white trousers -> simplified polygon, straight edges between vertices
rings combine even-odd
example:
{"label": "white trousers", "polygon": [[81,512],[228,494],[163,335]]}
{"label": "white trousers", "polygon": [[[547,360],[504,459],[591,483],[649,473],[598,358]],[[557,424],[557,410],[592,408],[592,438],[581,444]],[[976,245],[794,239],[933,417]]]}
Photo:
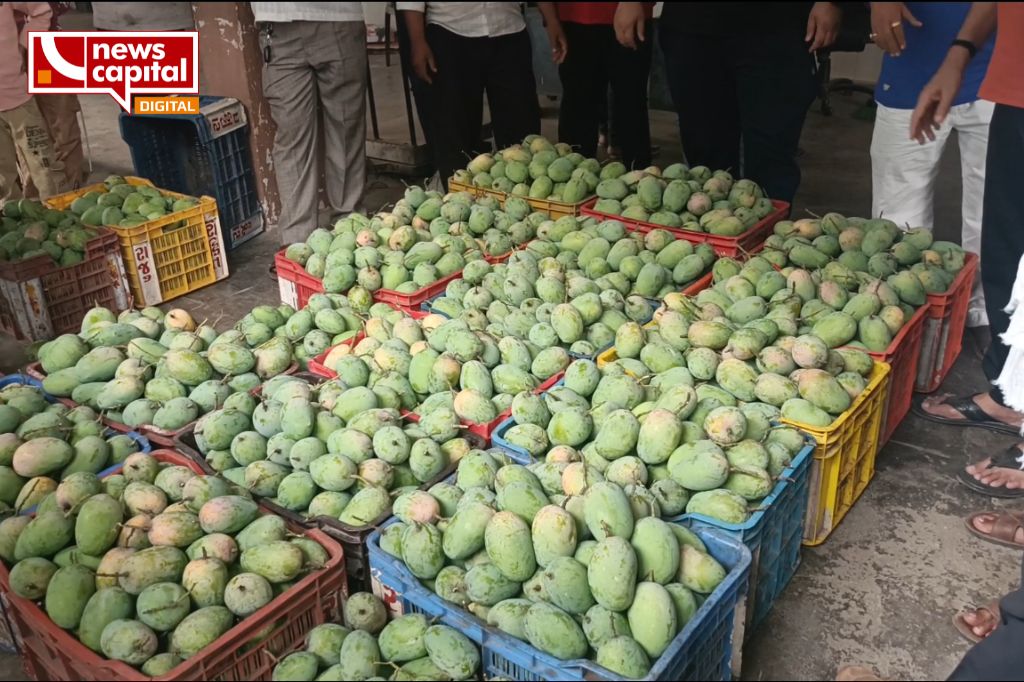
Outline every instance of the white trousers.
{"label": "white trousers", "polygon": [[[994,107],[993,103],[979,100],[972,103],[954,106],[940,130],[936,131],[936,141],[921,145],[909,137],[912,110],[889,108],[878,104],[871,146],[873,198],[872,215],[892,220],[901,226],[934,228],[934,191],[941,156],[951,131],[957,131],[961,161],[962,187],[962,246],[969,251],[980,255],[984,184],[989,126]],[[976,278],[968,313],[967,327],[988,325],[979,272]]]}

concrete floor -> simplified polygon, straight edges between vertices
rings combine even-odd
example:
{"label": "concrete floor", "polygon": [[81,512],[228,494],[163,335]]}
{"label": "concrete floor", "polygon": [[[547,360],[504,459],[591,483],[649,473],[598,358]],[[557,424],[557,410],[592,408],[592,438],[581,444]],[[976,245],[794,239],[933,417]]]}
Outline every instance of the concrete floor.
{"label": "concrete floor", "polygon": [[[965,464],[1006,446],[1011,439],[979,430],[937,427],[910,415],[878,457],[876,480],[825,544],[804,550],[802,565],[785,594],[744,650],[744,679],[831,679],[839,663],[856,662],[874,666],[886,675],[902,679],[944,679],[969,646],[951,626],[951,615],[966,604],[983,604],[1015,587],[1020,574],[1020,553],[978,541],[966,532],[961,519],[969,512],[992,507],[994,502],[977,496],[955,482],[953,476]],[[795,203],[795,215],[835,210],[853,216],[870,212],[870,123],[851,116],[864,99],[837,96],[833,117],[822,117],[817,106],[809,114],[801,146],[804,181]],[[173,303],[227,327],[256,304],[275,303],[279,292],[265,271],[279,245],[272,231],[231,253],[232,277]],[[131,173],[130,158],[117,130],[117,107],[109,97],[81,97],[88,130],[96,181],[111,173]],[[959,171],[956,150],[951,146],[944,159],[937,192],[936,235],[947,240],[959,238]],[[393,90],[397,63],[385,75],[383,55],[372,58],[382,132],[399,142],[406,127],[401,93]],[[959,393],[984,388],[976,345],[968,343],[944,389]],[[652,112],[653,142],[661,148],[656,163],[664,165],[680,158],[674,115]],[[399,177],[373,176],[365,205],[375,208],[398,198],[403,185]],[[0,678],[22,679],[20,665],[14,656],[0,656]],[[547,110],[543,132],[555,137],[555,111]],[[13,358],[18,345],[0,340],[0,357]],[[6,368],[18,366],[9,358]]]}

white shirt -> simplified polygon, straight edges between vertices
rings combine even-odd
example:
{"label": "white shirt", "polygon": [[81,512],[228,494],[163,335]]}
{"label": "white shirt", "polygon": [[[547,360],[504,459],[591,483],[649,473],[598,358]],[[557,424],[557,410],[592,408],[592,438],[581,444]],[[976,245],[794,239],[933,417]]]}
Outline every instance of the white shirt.
{"label": "white shirt", "polygon": [[313,21],[328,22],[364,21],[362,2],[308,2],[300,3],[278,2],[251,2],[251,6],[256,22],[267,22]]}
{"label": "white shirt", "polygon": [[496,37],[520,32],[525,29],[526,24],[523,15],[521,2],[396,2],[398,10],[425,12],[425,21],[429,24],[435,24],[464,37]]}

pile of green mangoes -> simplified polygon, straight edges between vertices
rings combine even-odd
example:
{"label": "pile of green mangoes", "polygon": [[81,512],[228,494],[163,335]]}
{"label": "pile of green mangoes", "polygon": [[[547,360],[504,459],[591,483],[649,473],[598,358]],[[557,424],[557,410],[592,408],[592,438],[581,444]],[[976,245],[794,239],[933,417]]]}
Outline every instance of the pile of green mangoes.
{"label": "pile of green mangoes", "polygon": [[67,267],[83,262],[88,241],[98,235],[96,230],[82,223],[74,213],[49,209],[39,202],[31,199],[7,201],[0,210],[0,262],[15,262],[47,254],[59,267]]}
{"label": "pile of green mangoes", "polygon": [[[0,509],[4,513],[24,513],[61,488],[63,481],[73,487],[79,479],[87,479],[113,465],[121,463],[130,455],[141,450],[139,442],[127,435],[109,433],[95,412],[84,406],[71,409],[59,403],[49,403],[41,390],[34,386],[19,383],[8,385],[0,391]],[[57,507],[63,511],[71,509],[67,501],[59,495],[56,499]]]}
{"label": "pile of green mangoes", "polygon": [[503,462],[499,456],[478,450],[462,459],[454,482],[407,494],[415,500],[395,506],[397,520],[382,529],[380,548],[403,562],[410,572],[437,595],[551,656],[564,660],[591,658],[617,675],[642,678],[727,574],[724,568],[707,551],[701,540],[684,526],[666,522],[652,515],[650,506],[634,503],[620,484],[598,479],[569,492],[553,476],[539,475],[537,467]]}
{"label": "pile of green mangoes", "polygon": [[332,230],[321,228],[314,230],[305,242],[294,243],[286,249],[285,257],[303,266],[309,275],[321,280],[326,293],[342,293],[357,284],[371,292],[383,289],[409,294],[463,269],[467,263],[504,254],[533,238],[537,226],[547,218],[546,214],[532,212],[525,200],[507,201],[503,211],[495,198],[487,197],[476,199],[466,193],[455,193],[442,197],[438,192],[426,192],[418,187],[409,187],[391,211],[379,213],[370,218],[360,214],[353,214],[337,222]]}
{"label": "pile of green mangoes", "polygon": [[[566,370],[562,383],[540,395],[521,393],[514,398],[511,409],[513,424],[501,434],[506,443],[543,462],[534,473],[544,482],[561,485],[565,494],[577,494],[595,481],[610,481],[623,487],[636,507],[649,509],[652,516],[674,517],[682,513],[700,513],[740,524],[749,517],[748,509],[771,492],[775,480],[804,446],[804,439],[794,428],[770,426],[781,414],[777,406],[759,403],[752,391],[740,398],[728,389],[734,389],[729,361],[722,360],[722,381],[699,383],[694,370],[710,374],[697,364],[704,354],[695,351],[693,371],[689,368],[675,336],[669,346],[660,330],[628,322],[619,329],[617,346],[627,354],[599,369],[593,361],[578,358]],[[666,312],[668,333],[677,333],[678,315]],[[642,342],[642,351],[634,352],[636,341]]]}
{"label": "pile of green mangoes", "polygon": [[318,625],[308,632],[305,639],[305,650],[287,655],[275,667],[271,678],[276,681],[360,680],[373,678],[411,680],[460,680],[475,679],[480,666],[480,649],[463,634],[448,626],[436,623],[422,614],[406,614],[388,622],[386,607],[374,594],[361,592],[349,596],[344,608],[345,626],[333,623]]}
{"label": "pile of green mangoes", "polygon": [[483,424],[491,422],[510,407],[513,395],[522,391],[534,391],[543,382],[563,371],[572,359],[566,348],[551,344],[543,348],[503,333],[499,336],[490,330],[474,329],[462,319],[448,319],[440,315],[431,315],[419,320],[393,312],[387,317],[372,317],[366,321],[363,338],[354,343],[341,344],[330,349],[322,365],[338,374],[338,379],[351,390],[369,391],[376,395],[380,406],[413,411],[424,417],[448,419],[452,414],[468,423]]}
{"label": "pile of green mangoes", "polygon": [[[513,145],[494,154],[481,154],[471,160],[466,169],[457,170],[452,179],[463,184],[494,190],[518,197],[552,200],[572,204],[579,203],[592,196],[599,183],[607,176],[596,159],[584,157],[565,143],[553,144],[541,135],[528,135],[521,144]],[[625,173],[625,166],[613,163],[609,173]]]}
{"label": "pile of green mangoes", "polygon": [[[177,431],[202,415],[233,400],[233,395],[254,389],[262,380],[289,370],[293,357],[292,341],[282,335],[274,336],[250,350],[241,331],[233,330],[220,334],[209,324],[199,324],[185,311],[177,308],[166,313],[157,308],[124,311],[118,316],[98,306],[85,313],[80,334],[66,334],[42,345],[37,354],[44,373],[43,388],[51,395],[70,398],[75,402],[103,412],[106,418],[135,428],[146,426]],[[270,307],[283,323],[283,314]]]}
{"label": "pile of green mangoes", "polygon": [[832,278],[852,289],[854,284],[876,279],[886,281],[904,304],[916,307],[925,304],[928,295],[945,293],[966,263],[966,252],[956,243],[934,240],[931,230],[921,227],[904,230],[892,221],[885,219],[848,218],[836,213],[828,213],[820,218],[781,221],[775,225],[773,234],[765,242],[765,252],[778,251],[785,255],[779,267],[787,265],[813,270],[830,270]]}
{"label": "pile of green mangoes", "polygon": [[130,228],[161,217],[189,209],[198,204],[198,198],[166,196],[158,189],[149,185],[130,185],[122,176],[110,175],[104,181],[105,191],[90,191],[75,199],[69,206],[70,212],[79,217],[83,225]]}
{"label": "pile of green mangoes", "polygon": [[596,188],[598,199],[593,209],[599,212],[653,224],[722,236],[734,237],[741,235],[770,214],[774,208],[759,186],[748,179],[735,180],[727,170],[713,171],[703,166],[688,167],[678,163],[669,166],[662,171],[655,167],[618,174],[607,173],[612,163],[602,171],[602,180]]}
{"label": "pile of green mangoes", "polygon": [[508,334],[509,318],[518,328],[526,324],[517,317],[536,316],[536,322],[548,323],[552,307],[582,298],[579,304],[584,320],[586,343],[598,350],[607,343],[607,337],[617,326],[623,311],[627,318],[646,313],[643,298],[658,299],[688,286],[704,275],[717,258],[711,246],[704,244],[695,246],[662,230],[654,230],[647,234],[628,233],[619,221],[598,222],[593,219],[567,216],[539,226],[536,240],[512,254],[506,265],[469,264],[460,278],[449,283],[443,297],[433,300],[432,309],[453,318],[460,317],[471,322],[485,315],[488,323],[503,326]]}
{"label": "pile of green mangoes", "polygon": [[420,486],[441,475],[450,463],[457,461],[472,448],[468,440],[460,437],[458,421],[453,412],[440,412],[403,427],[399,410],[383,406],[379,395],[361,385],[350,388],[340,381],[327,381],[315,387],[303,379],[285,375],[264,382],[259,400],[248,394],[231,406],[208,413],[198,420],[194,432],[195,444],[209,466],[231,482],[290,511],[335,518],[346,525],[360,527],[374,522],[391,509],[392,492]]}
{"label": "pile of green mangoes", "polygon": [[0,556],[10,568],[10,588],[17,596],[41,603],[50,619],[100,655],[138,667],[148,676],[161,676],[207,647],[236,624],[288,590],[298,578],[327,565],[328,551],[312,539],[290,533],[282,517],[263,513],[246,493],[213,476],[200,476],[184,466],[164,466],[148,454],[136,453],[125,459],[121,472],[99,480],[94,473],[67,478],[37,506],[34,516],[13,516],[0,523]]}

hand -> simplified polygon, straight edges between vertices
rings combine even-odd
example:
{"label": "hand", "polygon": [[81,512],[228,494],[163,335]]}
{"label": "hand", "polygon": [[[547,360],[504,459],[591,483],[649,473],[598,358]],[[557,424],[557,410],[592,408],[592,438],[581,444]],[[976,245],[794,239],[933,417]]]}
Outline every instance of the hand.
{"label": "hand", "polygon": [[613,23],[617,40],[623,46],[632,49],[638,49],[638,43],[645,42],[645,26],[646,20],[643,3],[637,2],[619,2],[616,10]]}
{"label": "hand", "polygon": [[808,17],[807,30],[805,41],[810,43],[809,52],[813,52],[831,45],[836,39],[841,19],[841,11],[834,2],[816,2],[813,7]]}
{"label": "hand", "polygon": [[552,57],[555,64],[561,64],[564,60],[568,52],[567,39],[559,22],[554,24],[549,24],[547,28]]}
{"label": "hand", "polygon": [[905,37],[903,27],[903,21],[908,21],[912,26],[919,27],[923,25],[910,11],[903,2],[871,2],[871,28],[873,41],[884,51],[894,57],[899,56],[906,47]]}
{"label": "hand", "polygon": [[413,70],[419,78],[429,84],[432,84],[432,75],[438,71],[434,57],[430,48],[425,40],[414,42],[411,46],[411,55],[410,59]]}
{"label": "hand", "polygon": [[954,98],[959,90],[966,62],[961,56],[951,53],[940,68],[922,91],[911,118],[910,137],[923,144],[928,140],[935,141],[934,131],[940,128],[947,116]]}

